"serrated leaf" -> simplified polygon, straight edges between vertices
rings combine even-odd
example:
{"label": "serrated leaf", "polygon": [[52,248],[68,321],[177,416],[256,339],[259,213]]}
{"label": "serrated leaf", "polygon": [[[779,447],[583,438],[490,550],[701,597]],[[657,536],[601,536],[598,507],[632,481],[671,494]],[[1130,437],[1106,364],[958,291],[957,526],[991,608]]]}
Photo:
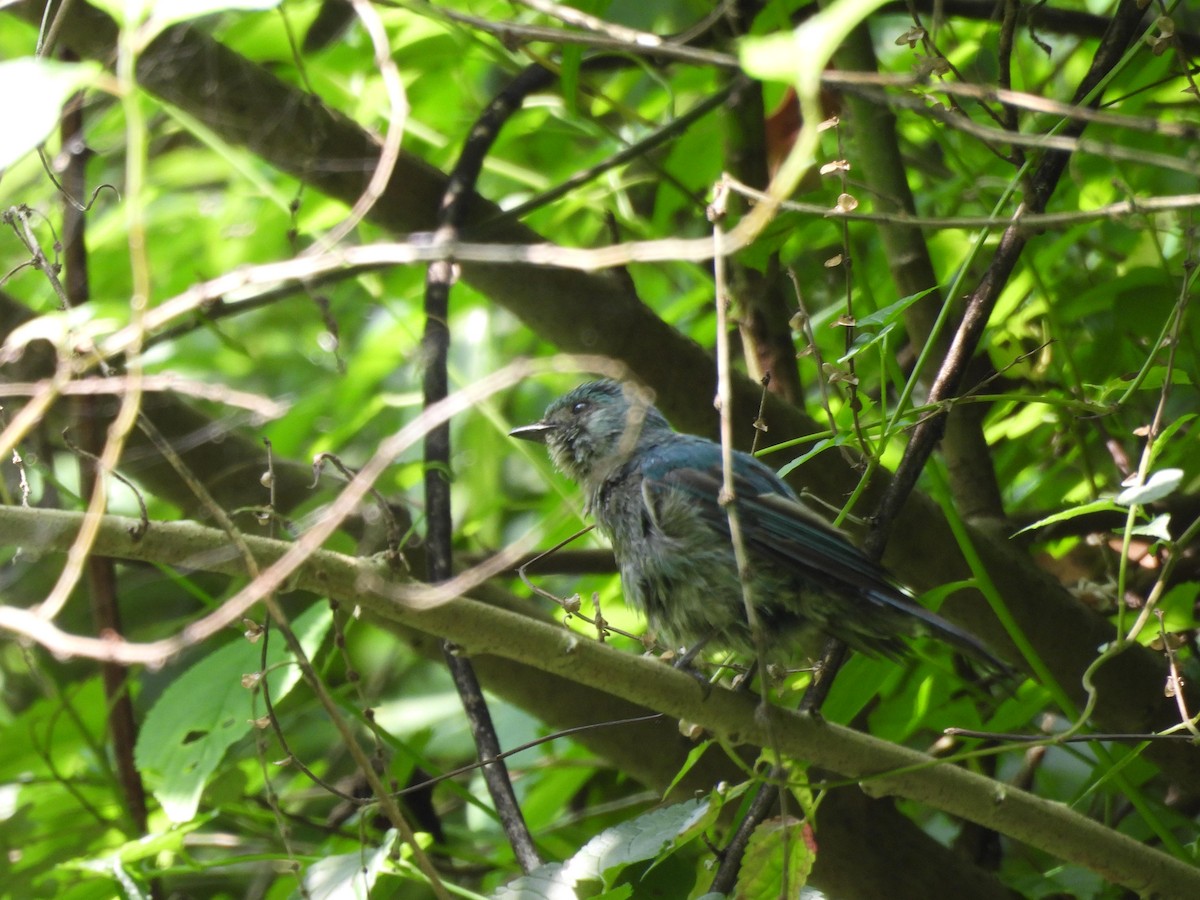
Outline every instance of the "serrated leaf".
{"label": "serrated leaf", "polygon": [[[150,710],[139,733],[134,760],[171,822],[189,822],[196,814],[201,793],[229,747],[249,732],[254,711],[251,692],[240,684],[243,674],[260,670],[261,647],[244,640],[236,640],[212,652],[174,680]],[[273,702],[279,702],[301,677],[297,666],[279,666],[290,657],[282,638],[275,637],[269,648],[268,664],[273,670],[268,677]],[[314,605],[291,624],[307,655],[313,655],[330,625],[332,614],[327,606]]]}
{"label": "serrated leaf", "polygon": [[778,818],[765,821],[757,828],[749,840],[738,879],[735,896],[741,900],[778,900],[786,869],[786,880],[791,890],[796,891],[805,884],[815,862],[817,847],[810,824],[790,817],[786,820]]}
{"label": "serrated leaf", "polygon": [[324,858],[309,866],[303,878],[306,896],[314,900],[367,900],[382,868],[397,839],[396,829],[389,829],[380,845],[370,852],[359,851]]}
{"label": "serrated leaf", "polygon": [[1169,495],[1176,490],[1182,481],[1184,473],[1182,469],[1174,468],[1165,468],[1150,474],[1144,483],[1131,486],[1116,496],[1116,503],[1122,506],[1131,506],[1137,504],[1145,504],[1153,502]]}
{"label": "serrated leaf", "polygon": [[581,880],[586,877],[598,877],[616,868],[657,857],[665,849],[703,817],[709,807],[708,801],[689,801],[656,809],[606,830],[585,844],[565,865],[563,870]]}
{"label": "serrated leaf", "polygon": [[28,57],[0,63],[0,138],[0,170],[8,168],[42,143],[57,125],[63,104],[76,91],[93,83],[102,71],[100,66],[92,62],[67,63]]}

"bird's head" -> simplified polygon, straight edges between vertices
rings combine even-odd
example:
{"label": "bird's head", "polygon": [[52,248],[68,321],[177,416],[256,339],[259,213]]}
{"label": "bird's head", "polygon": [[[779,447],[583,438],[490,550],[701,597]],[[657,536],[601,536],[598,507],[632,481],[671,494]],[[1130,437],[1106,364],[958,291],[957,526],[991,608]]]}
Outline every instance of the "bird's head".
{"label": "bird's head", "polygon": [[575,482],[585,485],[599,481],[634,450],[671,429],[664,417],[635,389],[611,380],[584,383],[552,403],[539,422],[512,430],[510,436],[545,444],[556,467]]}

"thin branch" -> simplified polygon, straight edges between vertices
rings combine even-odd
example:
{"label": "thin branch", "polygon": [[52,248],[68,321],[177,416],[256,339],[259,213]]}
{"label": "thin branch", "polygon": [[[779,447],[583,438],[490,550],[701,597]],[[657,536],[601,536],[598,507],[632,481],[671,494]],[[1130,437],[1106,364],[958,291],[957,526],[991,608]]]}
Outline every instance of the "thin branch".
{"label": "thin branch", "polygon": [[[465,711],[480,758],[494,760],[481,769],[498,816],[519,864],[527,874],[542,864],[513,788],[489,709],[472,664],[446,639],[442,651]],[[505,122],[521,107],[529,94],[543,87],[553,77],[543,66],[529,66],[490,102],[475,122],[451,174],[439,207],[436,237],[456,239],[465,220],[467,203],[474,196],[476,183],[485,159]],[[450,581],[452,573],[452,545],[450,433],[448,422],[431,427],[425,437],[426,572],[428,581],[434,584]],[[426,273],[424,307],[425,327],[421,350],[424,360],[424,402],[426,410],[444,401],[448,394],[449,296],[454,277],[450,259],[432,262]]]}
{"label": "thin branch", "polygon": [[[850,221],[903,224],[926,229],[970,229],[1004,227],[1024,228],[1031,232],[1060,227],[1069,228],[1081,223],[1103,219],[1115,221],[1128,216],[1140,216],[1162,211],[1200,208],[1200,194],[1186,194],[1142,198],[1120,201],[1091,209],[1054,213],[1032,213],[1023,208],[1007,219],[993,216],[925,216],[902,212],[886,212],[864,213],[856,211],[847,212],[824,205],[782,201],[780,209],[831,218],[844,218]],[[739,193],[755,200],[767,198],[762,192],[730,178],[730,186]]]}

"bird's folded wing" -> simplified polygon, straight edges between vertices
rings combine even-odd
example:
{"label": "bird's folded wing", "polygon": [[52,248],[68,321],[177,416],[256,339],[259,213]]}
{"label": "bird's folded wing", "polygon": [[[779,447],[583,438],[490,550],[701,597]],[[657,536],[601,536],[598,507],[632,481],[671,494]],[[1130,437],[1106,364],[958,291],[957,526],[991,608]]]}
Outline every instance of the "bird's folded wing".
{"label": "bird's folded wing", "polygon": [[[747,551],[818,587],[854,597],[883,613],[901,613],[919,629],[959,647],[992,668],[1008,672],[1013,671],[974,636],[926,609],[840,532],[802,504],[791,491],[769,468],[747,454],[736,454],[733,483],[736,508]],[[715,532],[728,540],[728,513],[719,500],[723,484],[719,446],[699,438],[667,446],[647,455],[642,463],[643,488],[652,498],[682,491],[695,497],[696,507]]]}
{"label": "bird's folded wing", "polygon": [[[849,591],[879,590],[900,592],[881,567],[864,555],[848,538],[795,498],[790,489],[766,466],[745,454],[735,456],[734,495],[746,549],[818,583],[833,583]],[[643,466],[644,486],[653,496],[681,490],[695,497],[697,507],[716,533],[729,535],[727,509],[718,502],[723,484],[719,446],[706,441],[676,443],[648,455]]]}

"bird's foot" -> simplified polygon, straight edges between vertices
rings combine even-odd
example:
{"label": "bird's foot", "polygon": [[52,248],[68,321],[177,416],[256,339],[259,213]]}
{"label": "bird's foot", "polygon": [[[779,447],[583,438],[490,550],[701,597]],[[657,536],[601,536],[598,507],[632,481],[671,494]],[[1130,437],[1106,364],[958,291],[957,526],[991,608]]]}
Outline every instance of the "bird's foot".
{"label": "bird's foot", "polygon": [[700,685],[703,692],[703,699],[707,700],[712,691],[712,684],[704,674],[692,665],[694,654],[686,653],[673,661],[672,667],[689,675]]}

